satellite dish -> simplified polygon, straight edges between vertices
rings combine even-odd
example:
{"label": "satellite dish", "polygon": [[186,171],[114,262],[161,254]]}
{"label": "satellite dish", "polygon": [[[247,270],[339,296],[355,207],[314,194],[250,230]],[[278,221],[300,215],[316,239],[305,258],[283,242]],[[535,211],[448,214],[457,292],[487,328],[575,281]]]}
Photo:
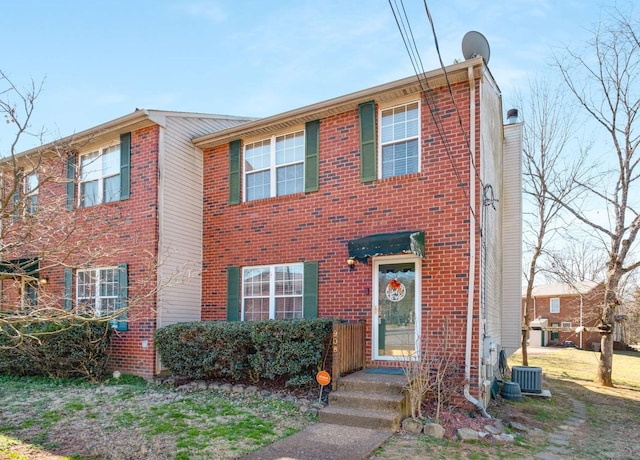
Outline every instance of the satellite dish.
{"label": "satellite dish", "polygon": [[474,57],[481,56],[483,57],[486,64],[488,64],[490,57],[490,48],[487,39],[480,33],[476,31],[469,31],[464,36],[462,42],[462,51],[465,59],[470,59]]}

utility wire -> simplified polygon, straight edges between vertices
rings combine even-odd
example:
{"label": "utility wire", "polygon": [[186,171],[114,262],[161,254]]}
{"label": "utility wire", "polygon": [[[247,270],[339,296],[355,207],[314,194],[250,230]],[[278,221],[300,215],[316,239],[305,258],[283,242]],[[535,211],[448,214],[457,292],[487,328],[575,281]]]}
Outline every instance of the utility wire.
{"label": "utility wire", "polygon": [[[399,20],[400,9],[398,6],[398,0],[388,0],[393,14],[416,75],[421,88],[425,96],[425,101],[429,107],[429,111],[444,147],[453,170],[458,180],[458,186],[466,183],[462,178],[455,162],[453,156],[447,135],[445,134],[440,121],[436,115],[439,110],[433,92],[428,83],[428,79],[424,76],[425,72],[410,24],[404,6],[403,0],[399,0],[402,7],[402,15]],[[469,198],[465,189],[461,189],[468,203]],[[475,216],[475,210],[471,204],[469,204],[470,211]],[[475,172],[475,167],[472,159],[472,166]],[[470,146],[467,139],[467,147]]]}

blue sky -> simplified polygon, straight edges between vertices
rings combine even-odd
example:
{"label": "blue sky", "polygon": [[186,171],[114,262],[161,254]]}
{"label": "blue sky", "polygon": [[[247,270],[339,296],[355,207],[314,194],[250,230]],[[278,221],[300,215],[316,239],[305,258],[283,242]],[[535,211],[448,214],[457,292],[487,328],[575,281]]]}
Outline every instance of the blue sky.
{"label": "blue sky", "polygon": [[[45,79],[43,92],[36,103],[33,131],[47,130],[47,141],[77,132],[141,108],[251,116],[267,116],[412,75],[413,70],[387,0],[115,0],[75,1],[0,0],[0,28],[3,32],[3,44],[0,53],[0,67],[20,88]],[[615,4],[567,0],[459,0],[433,1],[428,2],[445,66],[462,57],[461,40],[468,30],[480,31],[491,46],[490,69],[502,91],[506,110],[517,88],[526,88],[528,78],[547,70],[553,47],[576,46],[588,37],[588,29],[599,19],[602,6]],[[432,34],[422,0],[403,0],[419,47],[425,71],[439,67]],[[5,125],[0,131],[0,150],[6,150],[9,134]]]}

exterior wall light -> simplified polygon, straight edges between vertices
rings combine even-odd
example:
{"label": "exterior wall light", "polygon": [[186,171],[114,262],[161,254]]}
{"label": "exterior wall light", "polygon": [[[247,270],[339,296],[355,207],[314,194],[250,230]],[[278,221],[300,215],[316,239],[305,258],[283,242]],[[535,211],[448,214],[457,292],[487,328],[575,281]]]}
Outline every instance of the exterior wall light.
{"label": "exterior wall light", "polygon": [[348,265],[350,270],[354,270],[355,268],[355,259],[353,258],[349,258],[347,259],[347,263]]}
{"label": "exterior wall light", "polygon": [[49,280],[49,277],[47,276],[43,276],[40,280],[40,285],[44,285],[48,284]]}

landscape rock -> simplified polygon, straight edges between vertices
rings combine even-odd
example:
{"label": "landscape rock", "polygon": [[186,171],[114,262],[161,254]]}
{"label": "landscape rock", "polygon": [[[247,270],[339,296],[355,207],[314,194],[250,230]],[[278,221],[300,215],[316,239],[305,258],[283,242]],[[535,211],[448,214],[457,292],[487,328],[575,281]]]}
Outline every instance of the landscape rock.
{"label": "landscape rock", "polygon": [[502,434],[492,436],[494,437],[492,438],[498,442],[505,444],[510,444],[515,442],[515,438],[512,434],[504,433],[500,433]]}
{"label": "landscape rock", "polygon": [[423,429],[422,421],[411,418],[407,418],[402,421],[402,430],[410,434],[420,434]]}
{"label": "landscape rock", "polygon": [[456,436],[459,440],[464,442],[469,441],[474,441],[479,439],[479,437],[478,432],[472,429],[468,428],[459,428],[456,432]]}
{"label": "landscape rock", "polygon": [[516,422],[510,422],[509,425],[510,428],[516,431],[524,433],[528,433],[530,430],[528,427],[520,423]]}
{"label": "landscape rock", "polygon": [[423,428],[423,432],[426,436],[437,439],[442,439],[445,434],[445,429],[440,424],[434,423],[427,423]]}
{"label": "landscape rock", "polygon": [[243,384],[235,384],[237,385],[233,385],[232,390],[233,393],[243,393],[245,390],[246,386]]}
{"label": "landscape rock", "polygon": [[226,383],[221,385],[220,386],[220,391],[227,392],[231,392],[233,387],[231,384]]}

